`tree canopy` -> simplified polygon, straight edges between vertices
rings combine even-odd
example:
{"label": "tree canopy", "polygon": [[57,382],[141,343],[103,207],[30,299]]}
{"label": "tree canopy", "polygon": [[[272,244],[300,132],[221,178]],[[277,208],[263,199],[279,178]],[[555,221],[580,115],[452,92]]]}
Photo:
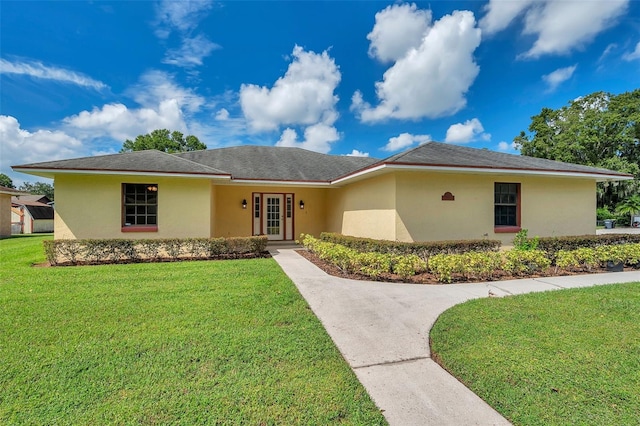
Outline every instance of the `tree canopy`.
{"label": "tree canopy", "polygon": [[7,175],[3,173],[0,173],[0,186],[3,186],[7,188],[15,188],[15,187],[11,178]]}
{"label": "tree canopy", "polygon": [[137,136],[134,141],[127,139],[124,143],[120,152],[128,152],[154,149],[169,153],[202,150],[208,148],[197,137],[192,135],[184,136],[182,132],[176,131],[171,132],[166,129],[159,129],[151,132],[152,133]]}
{"label": "tree canopy", "polygon": [[556,110],[544,107],[540,114],[533,116],[527,133],[523,131],[514,140],[524,155],[604,168],[632,174],[637,178],[632,181],[626,181],[598,184],[598,201],[601,206],[614,206],[620,201],[632,195],[637,194],[640,188],[640,89],[616,95],[605,92],[597,92],[571,101],[568,105]]}
{"label": "tree canopy", "polygon": [[18,189],[21,191],[27,192],[31,194],[38,195],[43,195],[47,196],[50,200],[54,201],[54,186],[51,184],[43,182],[38,182],[32,183],[28,182],[24,182]]}

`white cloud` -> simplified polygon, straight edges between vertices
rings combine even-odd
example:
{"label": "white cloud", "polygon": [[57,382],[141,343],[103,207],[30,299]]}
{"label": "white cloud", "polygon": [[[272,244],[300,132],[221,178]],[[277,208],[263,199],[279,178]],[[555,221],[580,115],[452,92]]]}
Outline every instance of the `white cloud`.
{"label": "white cloud", "polygon": [[[340,138],[339,132],[333,125],[338,117],[336,106],[338,99],[334,92],[341,79],[341,75],[335,62],[326,51],[319,54],[306,50],[296,45],[293,50],[291,62],[284,76],[280,77],[271,88],[250,84],[242,84],[240,91],[240,105],[250,131],[255,132],[274,131],[287,126],[276,145],[281,146],[298,146],[307,149],[325,153],[330,151],[330,144]],[[298,142],[298,133],[292,126],[305,127],[303,140]]]}
{"label": "white cloud", "polygon": [[376,92],[379,104],[374,107],[364,101],[361,93],[357,90],[353,95],[351,108],[363,122],[376,122],[391,118],[404,119],[434,118],[453,114],[466,106],[465,94],[478,74],[479,68],[473,57],[473,53],[480,43],[481,31],[476,27],[473,13],[466,11],[456,11],[437,20],[425,33],[420,45],[415,48],[411,48],[384,73],[383,80],[376,83]]}
{"label": "white cloud", "polygon": [[501,141],[498,145],[498,150],[504,152],[515,151],[519,149],[519,145],[514,142],[509,143],[504,141]]}
{"label": "white cloud", "polygon": [[165,57],[162,62],[168,64],[179,66],[187,68],[202,65],[203,58],[208,57],[213,50],[221,49],[221,46],[212,42],[202,35],[199,35],[192,38],[184,38],[182,41],[182,46],[177,49],[170,49],[166,52]]}
{"label": "white cloud", "polygon": [[363,152],[356,149],[353,149],[351,153],[347,154],[346,155],[346,156],[361,157],[368,157],[370,156],[368,152]]}
{"label": "white cloud", "polygon": [[409,147],[417,143],[421,145],[428,142],[432,140],[431,135],[415,135],[408,133],[402,133],[396,137],[390,138],[388,142],[381,150],[392,152],[401,150]]}
{"label": "white cloud", "polygon": [[549,54],[564,54],[581,47],[593,40],[596,35],[615,24],[617,19],[625,13],[630,0],[582,1],[548,0],[538,1],[514,1],[492,0],[485,8],[487,14],[481,19],[480,24],[484,31],[488,34],[496,33],[506,28],[517,18],[522,15],[524,23],[523,34],[536,36],[536,40],[531,48],[520,56],[526,58],[536,58]]}
{"label": "white cloud", "polygon": [[46,66],[40,62],[36,61],[16,61],[12,62],[4,59],[0,59],[0,73],[5,74],[9,74],[26,75],[35,78],[50,80],[62,83],[69,83],[99,91],[104,89],[108,89],[107,85],[101,82],[91,78],[81,73],[57,67],[50,66]]}
{"label": "white cloud", "polygon": [[632,52],[627,53],[623,55],[623,59],[627,61],[630,61],[640,59],[640,42],[637,42],[639,43],[635,46],[635,50]]}
{"label": "white cloud", "polygon": [[519,16],[533,4],[535,3],[535,0],[502,1],[498,0],[491,0],[482,9],[487,12],[484,17],[480,19],[479,24],[483,31],[490,34],[496,33],[503,30],[509,26],[515,18]]}
{"label": "white cloud", "polygon": [[339,98],[333,93],[342,77],[333,59],[325,51],[321,54],[305,51],[300,46],[295,46],[292,53],[293,59],[284,76],[279,78],[271,88],[250,84],[242,84],[240,91],[240,101],[241,107],[251,129],[255,131],[263,131],[276,130],[282,125],[310,125],[320,122],[332,124],[337,117],[335,106]]}
{"label": "white cloud", "polygon": [[222,47],[211,41],[205,36],[201,34],[193,36],[192,34],[202,20],[213,6],[213,2],[209,0],[185,0],[181,1],[169,0],[163,0],[156,5],[155,35],[161,39],[167,39],[173,32],[177,32],[181,40],[181,47],[168,49],[162,62],[168,64],[190,69],[202,65],[204,58],[210,55],[212,51]]}
{"label": "white cloud", "polygon": [[290,128],[286,128],[283,132],[276,146],[289,147],[297,147],[313,151],[324,153],[328,153],[331,149],[331,143],[339,140],[340,136],[335,127],[321,123],[319,123],[306,127],[304,134],[304,141],[297,141],[298,136],[296,131]]}
{"label": "white cloud", "polygon": [[481,123],[477,118],[473,118],[464,122],[451,125],[446,132],[445,143],[467,143],[476,140],[482,140],[486,141],[491,139],[491,134],[484,133],[484,129]]}
{"label": "white cloud", "polygon": [[168,37],[173,29],[185,33],[195,29],[198,25],[200,21],[213,6],[212,0],[185,0],[181,1],[169,0],[162,0],[157,4],[156,11],[156,36],[163,39]]}
{"label": "white cloud", "polygon": [[204,98],[196,94],[192,89],[179,86],[174,80],[172,76],[162,71],[153,70],[147,72],[141,76],[139,82],[134,85],[125,92],[142,106],[149,108],[156,108],[163,102],[169,100],[174,100],[180,108],[184,108],[189,112],[197,112],[204,106],[206,102]]}
{"label": "white cloud", "polygon": [[215,116],[215,120],[222,121],[226,121],[228,120],[230,115],[227,109],[223,108],[219,109],[221,110],[218,110]]}
{"label": "white cloud", "polygon": [[39,130],[32,132],[21,128],[20,124],[15,117],[0,114],[0,140],[2,140],[2,155],[0,161],[0,170],[11,176],[10,166],[43,161],[50,161],[77,156],[82,147],[82,143],[77,139],[61,131]]}
{"label": "white cloud", "polygon": [[101,137],[109,137],[122,142],[128,139],[132,139],[141,134],[145,134],[157,129],[167,128],[165,129],[185,131],[187,127],[183,118],[183,114],[176,99],[162,101],[154,108],[148,108],[130,109],[121,103],[105,105],[101,108],[95,108],[91,111],[83,111],[78,114],[65,118],[63,122],[68,133],[80,136],[84,139],[93,139]]}
{"label": "white cloud", "polygon": [[384,62],[395,61],[403,57],[409,49],[418,47],[431,22],[431,10],[418,10],[416,4],[394,4],[375,14],[375,24],[373,29],[366,37],[370,41],[369,56]]}
{"label": "white cloud", "polygon": [[547,91],[551,92],[556,90],[559,85],[571,78],[576,69],[577,65],[566,67],[558,69],[548,74],[542,76],[543,81],[548,85]]}

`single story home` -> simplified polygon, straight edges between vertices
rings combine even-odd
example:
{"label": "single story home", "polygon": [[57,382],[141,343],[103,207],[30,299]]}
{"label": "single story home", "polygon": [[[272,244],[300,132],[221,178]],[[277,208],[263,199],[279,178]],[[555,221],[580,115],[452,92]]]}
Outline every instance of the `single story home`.
{"label": "single story home", "polygon": [[15,189],[3,186],[0,186],[0,238],[10,237],[12,234],[12,215],[11,204],[12,196],[19,195],[26,195],[26,193]]}
{"label": "single story home", "polygon": [[403,241],[425,241],[490,238],[510,243],[519,230],[527,228],[530,235],[553,236],[594,234],[596,221],[596,182],[632,179],[631,175],[609,170],[434,142],[430,142],[385,159],[328,155],[297,148],[268,146],[240,146],[173,154],[152,150],[28,164],[12,167],[16,171],[54,179],[56,191],[55,239],[203,237],[265,235],[272,240],[294,240],[302,233],[317,235],[325,230],[354,236]]}
{"label": "single story home", "polygon": [[49,198],[44,195],[33,195],[32,194],[15,196],[11,198],[11,214],[12,234],[50,233],[54,231],[54,209]]}

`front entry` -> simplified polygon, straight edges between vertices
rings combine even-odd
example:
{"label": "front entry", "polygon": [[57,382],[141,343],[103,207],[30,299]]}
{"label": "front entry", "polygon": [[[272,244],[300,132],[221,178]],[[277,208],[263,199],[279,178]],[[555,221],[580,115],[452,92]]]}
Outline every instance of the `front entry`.
{"label": "front entry", "polygon": [[285,194],[253,193],[253,200],[254,201],[253,208],[253,231],[254,235],[266,235],[269,240],[291,240],[293,233],[293,194]]}

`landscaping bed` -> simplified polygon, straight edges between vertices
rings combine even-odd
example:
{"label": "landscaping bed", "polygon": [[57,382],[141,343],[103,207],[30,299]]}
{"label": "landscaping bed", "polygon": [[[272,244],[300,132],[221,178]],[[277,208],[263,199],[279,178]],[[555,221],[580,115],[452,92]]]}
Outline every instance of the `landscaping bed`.
{"label": "landscaping bed", "polygon": [[[592,236],[559,238],[544,240],[526,238],[525,231],[516,237],[514,249],[503,251],[488,249],[481,251],[463,251],[464,246],[449,242],[432,244],[443,248],[454,247],[456,251],[441,253],[421,251],[421,255],[400,250],[401,254],[386,251],[385,243],[380,244],[381,252],[365,252],[354,249],[351,241],[344,245],[307,235],[301,235],[301,242],[308,250],[299,253],[329,274],[347,278],[367,280],[429,284],[464,282],[479,282],[604,272],[609,271],[621,271],[625,268],[640,268],[640,244],[621,235],[618,240],[609,236],[602,238]],[[410,243],[405,245],[410,249],[417,246],[422,248],[427,245]],[[373,249],[377,245],[367,242],[366,248]],[[468,242],[469,247],[478,246],[472,242]],[[393,243],[394,248],[404,243]],[[538,249],[539,244],[548,250]],[[334,241],[341,238],[332,236]]]}
{"label": "landscaping bed", "polygon": [[[396,283],[423,284],[431,285],[442,284],[434,273],[427,272],[423,272],[409,277],[405,277],[397,274],[389,273],[383,273],[376,278],[366,275],[353,272],[347,272],[330,263],[319,258],[318,255],[305,249],[301,249],[296,252],[328,274],[342,278],[358,280],[387,282]],[[544,277],[578,275],[593,273],[604,273],[610,271],[605,267],[596,267],[589,270],[557,270],[554,268],[549,268],[544,271],[529,275],[520,274],[516,275],[507,273],[503,271],[496,271],[490,280],[484,279],[471,280],[465,277],[459,276],[454,278],[451,283],[459,283],[497,281],[528,278],[540,278]]]}

